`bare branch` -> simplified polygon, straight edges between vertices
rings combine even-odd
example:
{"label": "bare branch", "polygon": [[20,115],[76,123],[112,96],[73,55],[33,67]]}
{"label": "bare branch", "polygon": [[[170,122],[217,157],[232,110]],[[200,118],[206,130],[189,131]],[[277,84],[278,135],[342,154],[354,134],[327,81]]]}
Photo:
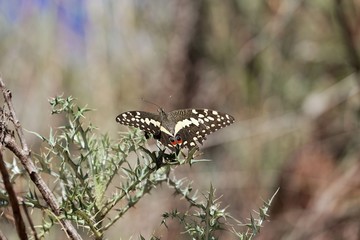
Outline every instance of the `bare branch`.
{"label": "bare branch", "polygon": [[[357,74],[357,77],[359,77],[360,71],[360,58],[358,53],[357,50],[355,41],[353,37],[353,33],[350,25],[349,18],[348,20],[345,13],[345,9],[344,2],[341,0],[335,0],[334,8],[338,22],[340,26],[343,40],[345,49],[349,58],[349,62],[352,67],[353,67]],[[358,84],[360,84],[359,79],[358,80]]]}
{"label": "bare branch", "polygon": [[24,200],[22,203],[23,209],[25,213],[29,223],[30,227],[31,228],[34,239],[36,240],[40,239],[37,236],[37,234],[32,220],[28,211],[27,207],[24,202]]}
{"label": "bare branch", "polygon": [[13,188],[11,183],[9,174],[6,168],[5,162],[4,162],[2,153],[0,150],[0,172],[1,172],[6,191],[7,191],[12,209],[13,215],[14,215],[15,223],[18,235],[21,240],[26,240],[28,239],[26,231],[26,228],[21,214],[19,205],[17,199],[16,194]]}
{"label": "bare branch", "polygon": [[3,93],[4,98],[5,102],[7,105],[10,112],[10,119],[13,123],[15,127],[15,130],[17,134],[22,147],[24,151],[29,152],[28,147],[25,141],[25,137],[24,137],[20,122],[17,118],[16,115],[11,99],[12,99],[12,96],[11,91],[5,88],[5,84],[3,82],[1,78],[0,79],[0,88]]}
{"label": "bare branch", "polygon": [[[29,175],[31,179],[34,183],[42,195],[42,196],[53,212],[56,216],[60,216],[61,210],[59,205],[54,195],[39,174],[37,169],[30,156],[30,152],[27,146],[23,133],[20,122],[16,117],[15,111],[11,100],[12,96],[10,91],[6,89],[4,83],[0,77],[0,89],[3,93],[4,99],[10,113],[10,119],[13,123],[21,144],[21,147],[17,145],[14,136],[8,131],[7,126],[3,126],[7,129],[0,129],[3,131],[3,135],[2,144],[16,155]],[[60,223],[63,227],[66,233],[69,238],[78,240],[82,239],[81,237],[69,220],[59,218]]]}

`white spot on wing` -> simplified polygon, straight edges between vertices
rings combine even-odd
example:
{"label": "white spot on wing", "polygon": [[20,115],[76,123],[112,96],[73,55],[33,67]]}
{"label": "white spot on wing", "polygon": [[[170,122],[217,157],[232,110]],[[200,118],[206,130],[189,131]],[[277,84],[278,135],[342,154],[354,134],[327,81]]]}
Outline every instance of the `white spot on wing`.
{"label": "white spot on wing", "polygon": [[174,130],[175,133],[173,134],[177,135],[175,134],[180,131],[182,129],[191,125],[192,124],[197,125],[195,126],[199,126],[199,121],[194,118],[189,118],[191,119],[185,119],[176,123]]}
{"label": "white spot on wing", "polygon": [[198,113],[195,108],[194,110],[193,108],[192,113],[197,114]]}
{"label": "white spot on wing", "polygon": [[165,128],[162,126],[160,126],[160,131],[161,131],[171,136],[173,135],[169,132],[171,131],[169,131]]}
{"label": "white spot on wing", "polygon": [[210,116],[209,116],[206,118],[212,121],[214,121],[214,118]]}
{"label": "white spot on wing", "polygon": [[192,124],[197,125],[195,126],[199,126],[199,124],[198,120],[197,120],[194,118],[190,118]]}
{"label": "white spot on wing", "polygon": [[150,123],[157,127],[160,127],[161,124],[159,124],[161,123],[153,119],[148,120],[150,119],[146,118],[145,121],[149,126],[150,124]]}

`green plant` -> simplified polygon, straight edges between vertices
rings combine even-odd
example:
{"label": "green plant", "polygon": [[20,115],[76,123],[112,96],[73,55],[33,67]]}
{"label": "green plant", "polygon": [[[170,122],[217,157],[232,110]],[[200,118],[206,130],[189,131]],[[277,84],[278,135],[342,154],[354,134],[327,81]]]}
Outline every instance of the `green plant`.
{"label": "green plant", "polygon": [[[163,214],[162,224],[167,225],[169,219],[177,219],[185,229],[185,233],[195,239],[217,239],[218,232],[226,230],[232,232],[240,239],[250,239],[258,233],[263,222],[266,217],[271,201],[265,203],[256,219],[251,217],[249,223],[243,224],[226,212],[226,208],[222,208],[219,200],[212,185],[207,193],[202,198],[192,191],[192,185],[185,179],[177,180],[172,166],[196,163],[200,160],[193,160],[198,150],[194,149],[185,154],[168,154],[164,150],[150,151],[144,146],[146,140],[142,132],[136,129],[119,134],[119,140],[111,140],[108,135],[101,135],[91,123],[87,122],[85,115],[90,109],[86,107],[78,107],[72,97],[57,97],[50,100],[53,114],[58,114],[64,116],[66,120],[64,125],[59,127],[56,131],[50,130],[49,136],[45,137],[35,133],[44,143],[43,150],[38,154],[33,153],[38,169],[52,184],[53,193],[59,204],[60,214],[54,214],[39,195],[38,189],[35,185],[28,193],[24,202],[26,206],[41,210],[44,213],[41,226],[37,226],[37,237],[43,237],[60,220],[69,220],[85,230],[96,239],[103,239],[106,231],[111,227],[156,186],[164,182],[189,203],[190,207],[188,211],[182,212],[175,210]],[[117,185],[111,196],[107,196],[110,184],[116,176],[120,176],[122,180]],[[238,226],[248,226],[244,233],[237,230]],[[114,210],[116,214],[108,214]],[[157,239],[154,235],[153,239]]]}

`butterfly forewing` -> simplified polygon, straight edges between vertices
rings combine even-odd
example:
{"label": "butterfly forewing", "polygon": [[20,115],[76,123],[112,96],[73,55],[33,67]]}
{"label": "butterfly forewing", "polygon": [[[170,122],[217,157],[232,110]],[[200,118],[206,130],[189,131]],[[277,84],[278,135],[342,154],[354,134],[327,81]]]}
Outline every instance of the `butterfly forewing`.
{"label": "butterfly forewing", "polygon": [[116,117],[116,121],[124,125],[136,127],[148,133],[155,134],[159,134],[161,125],[160,116],[152,113],[141,111],[130,111],[122,113]]}

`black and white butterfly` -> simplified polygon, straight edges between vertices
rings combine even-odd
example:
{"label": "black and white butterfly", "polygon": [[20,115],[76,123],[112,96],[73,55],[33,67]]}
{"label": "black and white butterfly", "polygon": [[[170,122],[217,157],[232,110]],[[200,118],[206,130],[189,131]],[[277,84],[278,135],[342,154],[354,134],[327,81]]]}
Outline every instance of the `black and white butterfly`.
{"label": "black and white butterfly", "polygon": [[161,142],[165,146],[172,150],[186,147],[186,148],[190,149],[197,147],[197,143],[203,143],[207,135],[217,130],[227,126],[234,122],[234,117],[228,114],[208,109],[183,109],[172,111],[167,113],[161,108],[158,110],[159,114],[154,114],[149,112],[139,111],[130,111],[122,113],[116,117],[116,121],[121,124],[136,127],[144,131],[146,135],[152,134],[154,138]]}

